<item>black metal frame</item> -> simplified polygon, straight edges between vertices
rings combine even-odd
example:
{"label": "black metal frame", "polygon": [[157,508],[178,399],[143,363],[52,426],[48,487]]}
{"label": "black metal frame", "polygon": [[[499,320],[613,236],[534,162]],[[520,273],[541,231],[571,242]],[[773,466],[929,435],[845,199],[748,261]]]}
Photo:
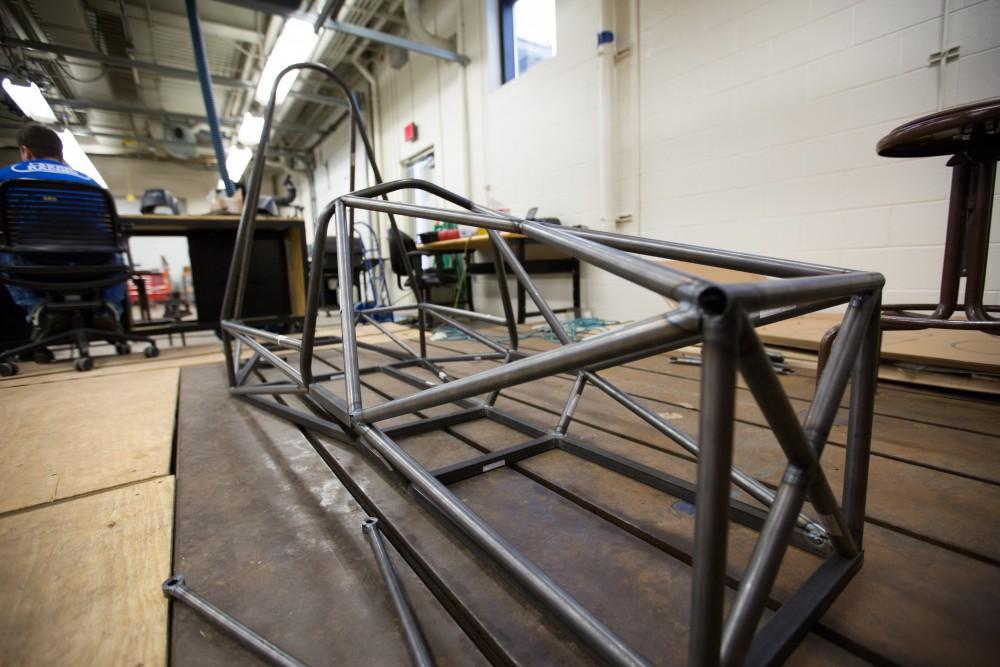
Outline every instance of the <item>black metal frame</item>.
{"label": "black metal frame", "polygon": [[[331,70],[311,63],[288,68],[322,71],[341,85],[351,104],[352,133],[360,133],[379,185],[337,198],[324,209],[317,222],[304,331],[299,339],[244,325],[240,317],[256,211],[245,207],[221,319],[230,393],[303,427],[372,453],[399,476],[428,507],[507,574],[603,662],[624,665],[647,664],[647,658],[637,653],[448,490],[447,484],[557,448],[696,504],[689,663],[695,665],[769,664],[785,658],[861,566],[866,491],[880,330],[878,314],[882,275],[603,232],[565,228],[492,211],[426,181],[406,180],[382,184],[355,100]],[[415,290],[416,304],[354,312],[349,250],[354,209],[393,215],[397,214],[487,228],[494,257],[504,318],[431,305]],[[578,342],[573,342],[500,232],[517,232],[651,290],[680,304],[669,312]],[[697,483],[673,477],[568,435],[579,398],[588,385],[602,391],[697,458]],[[759,326],[846,303],[841,331],[804,422],[800,422],[754,330]],[[599,371],[695,343],[703,345],[699,438],[692,437],[601,376]],[[493,419],[525,435],[525,442],[435,471],[426,470],[395,442],[398,438],[482,418]],[[737,373],[741,373],[787,457],[787,469],[776,491],[731,464]],[[495,407],[501,389],[559,373],[573,373],[576,380],[557,423],[548,428],[536,426]],[[447,363],[469,359],[469,355],[433,359],[427,355],[426,329],[431,318],[454,326],[491,350],[478,356],[502,362],[474,375],[455,379],[446,371]],[[516,324],[506,281],[508,267],[563,345],[531,356],[519,353]],[[785,550],[791,543],[823,559],[812,577],[757,631]],[[332,221],[338,244],[341,335],[318,340],[315,335],[323,269],[323,240]],[[819,461],[848,381],[852,380],[843,502],[838,504]],[[727,617],[723,613],[729,519],[761,531]],[[648,261],[645,255],[771,275],[775,280],[744,284],[718,284]],[[416,388],[414,393],[372,405],[361,400],[362,375],[383,372]],[[419,325],[419,351],[368,316],[375,312],[415,311]],[[461,210],[388,202],[388,193],[417,188],[440,197]],[[274,106],[272,95],[246,201],[256,201]],[[502,345],[454,319],[462,316],[506,327],[510,344]],[[357,341],[355,326],[368,322],[378,326],[395,347]],[[357,348],[372,349],[396,361],[376,366],[360,367]],[[339,366],[315,352],[320,344],[338,344]],[[265,362],[283,378],[264,382],[256,371]],[[738,485],[756,504],[732,501],[730,484]],[[423,409],[455,405],[454,413],[423,418]],[[409,413],[421,418],[384,428],[380,423]],[[406,371],[411,366],[429,370],[436,379],[429,381]],[[283,349],[297,355],[295,366],[277,352]],[[293,408],[284,395],[294,395],[306,409]],[[817,518],[802,513],[808,498]],[[314,360],[334,370],[317,374]],[[342,383],[344,398],[330,387]]]}

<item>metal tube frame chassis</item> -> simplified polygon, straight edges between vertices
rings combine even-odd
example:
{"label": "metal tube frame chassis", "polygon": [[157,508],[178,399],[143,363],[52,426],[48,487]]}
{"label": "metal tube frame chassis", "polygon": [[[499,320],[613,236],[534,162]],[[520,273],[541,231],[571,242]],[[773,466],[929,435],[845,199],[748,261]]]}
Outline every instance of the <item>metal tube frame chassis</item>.
{"label": "metal tube frame chassis", "polygon": [[[884,277],[877,274],[526,220],[488,209],[433,184],[413,179],[382,183],[355,100],[334,74],[323,66],[305,62],[285,69],[309,68],[325,73],[340,84],[351,103],[352,135],[360,133],[378,184],[340,197],[326,206],[316,224],[303,335],[299,339],[249,327],[240,321],[257,207],[244,208],[220,318],[230,393],[312,431],[359,447],[393,469],[428,507],[505,572],[602,662],[619,665],[649,665],[650,659],[636,652],[448,490],[446,485],[557,447],[696,505],[689,648],[689,665],[777,664],[784,660],[861,567],[867,480],[880,331],[878,314]],[[356,325],[376,320],[353,310],[350,247],[355,209],[385,213],[395,228],[395,214],[485,228],[490,236],[504,318],[443,308],[427,303],[407,259],[407,271],[417,304],[375,310],[416,312],[419,324],[419,352],[379,325],[396,348],[356,341]],[[655,292],[679,304],[666,313],[578,342],[572,342],[521,264],[500,237],[500,232],[518,232]],[[697,458],[697,484],[666,474],[567,435],[576,405],[588,384],[604,392]],[[755,333],[755,327],[847,303],[841,330],[804,421],[800,422]],[[696,343],[703,345],[699,438],[686,434],[597,373],[605,369]],[[394,439],[482,418],[493,419],[527,435],[528,441],[435,471],[427,470],[405,452]],[[741,373],[788,460],[781,484],[774,491],[732,465],[737,373]],[[547,430],[495,407],[501,389],[561,373],[571,373],[577,379],[557,423]],[[509,266],[563,345],[531,356],[520,353],[506,277]],[[814,574],[757,630],[787,546],[807,549],[823,559]],[[332,221],[337,241],[341,335],[317,340],[315,332],[321,293],[325,237]],[[852,382],[842,503],[838,503],[821,466],[821,456],[848,382]],[[729,520],[755,528],[761,533],[726,618],[723,613]],[[426,329],[431,318],[453,325],[491,350],[482,354],[432,358],[427,355]],[[651,261],[643,256],[674,259],[772,276],[775,280],[742,284],[716,284]],[[367,406],[361,398],[362,375],[383,372],[418,389],[414,394]],[[458,207],[446,209],[389,202],[387,195],[405,189],[422,189]],[[246,201],[256,202],[274,106],[272,95]],[[462,315],[506,326],[510,342],[506,347],[455,320]],[[452,378],[442,364],[471,359],[496,359],[500,365],[463,378]],[[457,406],[453,413],[381,428],[378,422],[448,404]],[[359,365],[358,347],[374,350],[396,361],[366,368]],[[340,368],[314,353],[317,343],[342,345]],[[282,374],[282,381],[253,382],[263,362]],[[737,484],[757,505],[730,499],[730,484]],[[438,381],[431,382],[404,371],[414,366],[430,370]],[[291,407],[280,395],[296,394],[309,411]],[[313,358],[336,370],[314,375]],[[299,356],[295,366],[277,354],[282,348]],[[345,400],[324,385],[343,381]],[[808,499],[817,518],[802,513]],[[253,353],[241,362],[243,346]]]}

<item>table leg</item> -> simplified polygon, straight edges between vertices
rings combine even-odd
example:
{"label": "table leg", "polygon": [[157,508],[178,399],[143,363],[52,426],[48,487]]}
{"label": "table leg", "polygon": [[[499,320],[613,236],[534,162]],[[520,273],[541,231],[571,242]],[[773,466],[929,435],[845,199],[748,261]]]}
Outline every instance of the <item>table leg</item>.
{"label": "table leg", "polygon": [[577,320],[581,318],[581,304],[580,281],[580,261],[574,258],[573,262],[572,279],[572,291],[574,316]]}
{"label": "table leg", "polygon": [[947,163],[953,168],[949,209],[940,289],[939,304],[930,318],[950,319],[957,306],[959,286],[962,270],[969,202],[970,177],[973,167],[963,155],[956,155]]}
{"label": "table leg", "polygon": [[995,160],[977,164],[972,182],[972,191],[974,198],[973,210],[968,223],[965,246],[966,254],[966,276],[965,311],[969,320],[988,321],[993,319],[982,306],[985,286],[996,166]]}
{"label": "table leg", "polygon": [[[526,294],[523,286],[520,281],[516,281],[517,309],[517,324],[523,324],[526,320]],[[526,251],[525,239],[517,239],[516,246],[517,259],[523,267],[525,263]]]}

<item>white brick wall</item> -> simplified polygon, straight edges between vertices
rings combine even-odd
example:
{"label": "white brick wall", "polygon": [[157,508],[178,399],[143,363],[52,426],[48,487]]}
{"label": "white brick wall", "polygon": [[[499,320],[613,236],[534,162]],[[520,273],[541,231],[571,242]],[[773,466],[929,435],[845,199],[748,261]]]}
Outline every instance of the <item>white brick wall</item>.
{"label": "white brick wall", "polygon": [[[618,0],[619,35],[636,35],[629,54],[617,64],[618,210],[633,216],[623,232],[881,271],[888,277],[886,300],[932,301],[937,295],[950,174],[944,159],[890,160],[875,154],[875,143],[896,125],[939,108],[1000,95],[1000,0],[949,0],[947,46],[960,45],[960,57],[944,67],[928,65],[928,55],[941,49],[943,0],[637,0],[638,22],[629,0]],[[599,26],[599,2],[557,1],[558,55],[511,83],[493,88],[485,3],[475,0],[439,0],[423,3],[425,25],[446,36],[459,29],[458,4],[464,17],[465,52],[473,59],[467,70],[471,165],[465,162],[466,139],[461,129],[462,77],[458,66],[415,54],[402,70],[380,69],[383,170],[388,178],[398,177],[405,157],[432,146],[438,159],[437,180],[451,190],[469,190],[474,199],[521,214],[532,205],[571,224],[598,224],[597,69],[595,34]],[[598,271],[587,271],[584,284],[585,303],[596,315],[618,319],[640,317],[660,307],[661,301]],[[988,300],[1000,302],[1000,258],[992,253]],[[419,145],[403,144],[401,127],[412,120],[421,128]],[[562,281],[541,283],[561,304],[568,292]],[[478,293],[479,305],[497,310],[489,292]],[[993,246],[1000,246],[1000,233],[994,224]]]}

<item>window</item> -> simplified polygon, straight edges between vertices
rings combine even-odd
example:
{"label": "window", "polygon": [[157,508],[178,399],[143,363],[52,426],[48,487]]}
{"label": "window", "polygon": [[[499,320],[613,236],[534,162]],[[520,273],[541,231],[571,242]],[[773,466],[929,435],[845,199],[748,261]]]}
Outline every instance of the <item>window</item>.
{"label": "window", "polygon": [[522,75],[536,64],[556,55],[556,23],[555,0],[501,0],[502,78],[504,83]]}

